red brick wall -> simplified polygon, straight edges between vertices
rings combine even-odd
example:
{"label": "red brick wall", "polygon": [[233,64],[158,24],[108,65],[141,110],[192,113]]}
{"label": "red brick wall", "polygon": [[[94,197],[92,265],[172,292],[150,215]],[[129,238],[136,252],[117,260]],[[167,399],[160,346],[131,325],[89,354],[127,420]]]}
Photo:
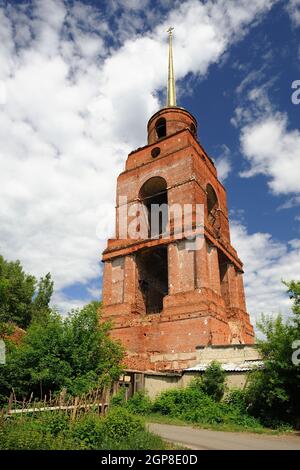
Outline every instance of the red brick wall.
{"label": "red brick wall", "polygon": [[[242,264],[230,242],[227,202],[225,188],[218,180],[215,166],[191,130],[191,124],[197,127],[195,119],[186,111],[179,108],[170,108],[159,111],[148,122],[148,145],[131,153],[128,157],[125,171],[118,177],[117,192],[117,207],[119,196],[127,196],[130,205],[138,203],[141,186],[152,177],[159,176],[166,180],[169,204],[178,203],[204,204],[205,224],[205,236],[200,239],[200,249],[192,252],[185,248],[185,240],[110,240],[103,256],[104,261],[103,290],[104,319],[111,318],[114,322],[112,335],[123,343],[128,353],[128,366],[140,369],[175,369],[189,366],[189,361],[181,355],[195,352],[197,347],[209,344],[229,344],[233,342],[253,343],[254,334],[246,309],[242,275]],[[154,314],[146,314],[143,296],[140,288],[139,277],[143,276],[143,269],[137,269],[136,254],[149,246],[153,247],[168,244],[168,295],[164,296],[162,312]],[[212,225],[207,212],[207,184],[213,185],[218,201],[217,222]],[[166,119],[166,137],[158,139],[155,127],[156,122],[161,116]],[[168,362],[157,358],[162,354],[168,354]],[[160,153],[153,156],[152,149],[160,148]]]}

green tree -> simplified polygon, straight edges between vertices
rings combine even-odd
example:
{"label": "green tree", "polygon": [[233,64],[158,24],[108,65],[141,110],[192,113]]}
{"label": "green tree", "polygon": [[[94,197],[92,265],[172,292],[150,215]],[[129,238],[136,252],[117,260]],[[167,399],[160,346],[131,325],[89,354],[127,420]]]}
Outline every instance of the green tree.
{"label": "green tree", "polygon": [[258,325],[265,336],[264,340],[258,340],[258,347],[264,363],[264,368],[250,375],[250,382],[247,391],[247,398],[250,405],[250,410],[256,415],[262,418],[266,424],[272,424],[278,421],[288,422],[298,427],[300,426],[300,365],[297,361],[293,361],[294,346],[299,347],[296,341],[300,341],[300,282],[293,281],[286,284],[288,288],[288,293],[293,302],[291,319],[285,320],[280,315],[275,319],[263,315]]}
{"label": "green tree", "polygon": [[205,371],[202,378],[202,382],[201,387],[203,391],[217,401],[221,400],[224,394],[225,390],[225,386],[226,374],[219,363],[217,361],[213,361]]}
{"label": "green tree", "polygon": [[29,325],[33,318],[36,320],[45,316],[50,310],[49,305],[53,290],[53,284],[50,273],[40,279],[39,284],[33,275],[25,273],[19,261],[7,262],[0,254],[0,332],[5,330],[8,323],[12,323],[22,328],[26,329]]}
{"label": "green tree", "polygon": [[43,321],[47,318],[51,311],[50,306],[51,296],[52,298],[54,284],[51,278],[51,274],[49,272],[45,277],[41,277],[38,286],[37,293],[33,300],[32,307],[33,307],[32,312],[32,321]]}
{"label": "green tree", "polygon": [[50,392],[54,393],[66,388],[68,393],[75,395],[83,393],[98,386],[104,381],[117,379],[121,371],[120,362],[123,356],[123,351],[120,345],[109,338],[109,324],[99,322],[99,302],[93,302],[80,310],[74,310],[66,318],[62,318],[57,312],[50,312],[44,322],[33,322],[29,327],[21,345],[12,348],[7,357],[7,364],[2,367],[2,378],[0,378],[0,394],[4,399],[13,389],[19,398],[28,397],[32,391],[35,397],[42,397]]}
{"label": "green tree", "polygon": [[25,273],[19,261],[11,262],[7,262],[0,254],[0,323],[12,322],[22,328],[26,328],[30,322],[32,314],[32,300],[34,295],[36,284],[36,280],[34,276]]}

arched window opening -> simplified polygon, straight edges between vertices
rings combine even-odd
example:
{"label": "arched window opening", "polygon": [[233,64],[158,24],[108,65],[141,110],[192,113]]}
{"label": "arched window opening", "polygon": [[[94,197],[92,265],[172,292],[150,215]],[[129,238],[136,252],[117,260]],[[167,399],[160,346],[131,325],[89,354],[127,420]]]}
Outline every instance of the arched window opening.
{"label": "arched window opening", "polygon": [[155,126],[157,137],[158,139],[162,138],[166,136],[166,120],[165,118],[161,118],[159,119],[158,119]]}
{"label": "arched window opening", "polygon": [[161,238],[166,231],[168,219],[168,209],[167,184],[164,178],[160,177],[152,177],[144,183],[140,191],[139,196],[141,201],[147,209],[148,219],[148,226],[149,230],[148,235],[151,238]]}
{"label": "arched window opening", "polygon": [[208,184],[206,189],[207,195],[207,213],[209,222],[214,226],[216,225],[218,216],[218,201],[217,196],[214,189],[213,188],[210,184]]}
{"label": "arched window opening", "polygon": [[226,307],[230,307],[230,297],[228,281],[227,274],[227,270],[229,261],[227,257],[220,251],[218,251],[218,260],[219,266],[220,280],[221,294],[225,303]]}
{"label": "arched window opening", "polygon": [[168,293],[168,274],[167,247],[155,247],[144,251],[138,252],[136,256],[137,267],[138,269],[140,300],[143,306],[144,313],[160,313],[163,309],[163,299]]}

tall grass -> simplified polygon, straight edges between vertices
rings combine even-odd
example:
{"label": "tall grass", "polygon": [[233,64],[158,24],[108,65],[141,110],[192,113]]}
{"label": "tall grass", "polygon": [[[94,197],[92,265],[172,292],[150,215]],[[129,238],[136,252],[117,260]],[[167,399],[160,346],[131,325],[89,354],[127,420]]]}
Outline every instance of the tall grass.
{"label": "tall grass", "polygon": [[166,445],[159,437],[147,431],[143,420],[124,408],[114,407],[104,417],[92,411],[78,413],[74,420],[70,414],[60,410],[51,411],[2,418],[0,422],[0,448],[16,450],[76,450],[80,449],[119,450],[152,450],[165,449]]}

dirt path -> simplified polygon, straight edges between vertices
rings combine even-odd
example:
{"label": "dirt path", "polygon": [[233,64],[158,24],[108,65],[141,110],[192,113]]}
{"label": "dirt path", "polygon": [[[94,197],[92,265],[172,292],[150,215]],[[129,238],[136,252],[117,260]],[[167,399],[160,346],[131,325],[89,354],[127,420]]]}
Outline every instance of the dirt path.
{"label": "dirt path", "polygon": [[292,436],[286,435],[272,436],[264,434],[240,433],[232,432],[214,431],[194,428],[187,426],[181,426],[153,423],[149,423],[148,426],[150,431],[160,436],[166,440],[181,444],[188,448],[198,450],[300,450],[300,437],[293,435]]}

